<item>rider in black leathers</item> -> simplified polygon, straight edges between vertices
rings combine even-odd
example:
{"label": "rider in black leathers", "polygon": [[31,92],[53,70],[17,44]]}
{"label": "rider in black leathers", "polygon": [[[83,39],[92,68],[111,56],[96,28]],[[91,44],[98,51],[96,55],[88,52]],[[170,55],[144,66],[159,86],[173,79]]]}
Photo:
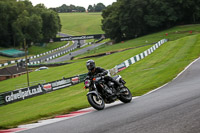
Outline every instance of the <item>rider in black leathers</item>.
{"label": "rider in black leathers", "polygon": [[117,85],[118,86],[117,91],[119,91],[119,89],[123,86],[119,85],[121,84],[119,83],[111,77],[110,76],[106,76],[108,73],[109,72],[104,69],[100,67],[96,67],[95,64],[96,63],[92,60],[88,60],[86,63],[86,66],[89,72],[88,71],[87,77],[92,78],[90,77],[97,76],[104,76],[105,81],[108,81],[106,82],[110,81]]}

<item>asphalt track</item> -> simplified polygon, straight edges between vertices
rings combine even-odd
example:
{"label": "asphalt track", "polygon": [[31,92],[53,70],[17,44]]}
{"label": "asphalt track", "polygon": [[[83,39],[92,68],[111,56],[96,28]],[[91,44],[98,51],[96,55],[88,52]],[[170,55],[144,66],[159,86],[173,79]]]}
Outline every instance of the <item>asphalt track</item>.
{"label": "asphalt track", "polygon": [[[80,49],[65,55],[48,61],[45,61],[45,63],[54,63],[61,62],[65,61],[70,60],[74,57],[78,55],[82,54],[99,46],[105,43],[99,43],[97,44],[96,44],[89,46],[85,48]],[[77,48],[78,44],[78,43],[77,39],[75,42],[74,40],[74,44],[70,46],[55,52],[41,57],[31,60],[31,62],[39,61],[44,60],[47,58],[49,58],[49,57],[54,55],[65,51],[68,50],[75,48]],[[59,35],[65,37],[70,35],[62,34],[64,33],[59,33]],[[84,40],[81,40],[80,43],[82,45],[84,44]]]}
{"label": "asphalt track", "polygon": [[78,41],[74,41],[74,44],[70,46],[57,51],[47,55],[43,56],[40,57],[32,60],[30,61],[32,62],[44,60],[47,58],[49,58],[49,57],[54,55],[65,51],[68,50],[78,47],[77,46]]}
{"label": "asphalt track", "polygon": [[67,60],[71,60],[71,58],[84,53],[97,47],[105,43],[99,43],[97,44],[96,44],[89,46],[85,48],[80,49],[76,51],[72,52],[69,54],[67,54],[65,55],[52,60],[46,61],[46,63],[51,63],[62,62]]}
{"label": "asphalt track", "polygon": [[199,133],[200,131],[200,58],[190,66],[190,67],[171,82],[159,89],[153,92],[143,96],[133,99],[131,103],[127,104],[119,103],[106,108],[101,111],[93,111],[89,113],[73,118],[54,123],[24,131],[24,133],[87,133]]}

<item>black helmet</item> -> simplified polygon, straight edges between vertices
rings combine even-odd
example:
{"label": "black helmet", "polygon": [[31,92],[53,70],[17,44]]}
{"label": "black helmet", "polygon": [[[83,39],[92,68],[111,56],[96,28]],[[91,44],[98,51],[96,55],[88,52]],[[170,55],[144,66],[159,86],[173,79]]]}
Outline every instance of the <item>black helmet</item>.
{"label": "black helmet", "polygon": [[92,71],[95,67],[95,62],[93,60],[89,60],[86,62],[86,66],[89,71]]}

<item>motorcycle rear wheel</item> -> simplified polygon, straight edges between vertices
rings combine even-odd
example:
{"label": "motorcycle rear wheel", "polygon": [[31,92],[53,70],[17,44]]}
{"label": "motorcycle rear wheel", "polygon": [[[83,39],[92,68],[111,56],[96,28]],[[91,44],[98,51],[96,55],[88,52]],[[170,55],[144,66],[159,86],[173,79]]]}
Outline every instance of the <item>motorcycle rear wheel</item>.
{"label": "motorcycle rear wheel", "polygon": [[105,106],[105,103],[103,99],[100,95],[98,96],[95,94],[89,94],[87,97],[88,101],[92,107],[96,109],[97,110],[103,110]]}
{"label": "motorcycle rear wheel", "polygon": [[131,102],[132,98],[132,95],[130,91],[127,87],[122,88],[127,90],[125,91],[127,92],[125,92],[121,94],[120,95],[119,100],[124,103],[128,103]]}

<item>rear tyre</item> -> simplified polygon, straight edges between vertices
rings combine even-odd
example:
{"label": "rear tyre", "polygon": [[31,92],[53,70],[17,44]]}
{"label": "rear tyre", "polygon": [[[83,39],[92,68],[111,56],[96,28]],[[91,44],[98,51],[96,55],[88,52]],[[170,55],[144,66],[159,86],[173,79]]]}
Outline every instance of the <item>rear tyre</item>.
{"label": "rear tyre", "polygon": [[119,100],[122,102],[127,103],[131,102],[132,98],[132,95],[130,91],[127,87],[122,88],[127,90],[126,91],[120,94]]}
{"label": "rear tyre", "polygon": [[89,94],[87,97],[88,101],[92,107],[96,109],[97,110],[103,110],[105,106],[105,103],[103,99],[100,95],[98,96],[95,94]]}

